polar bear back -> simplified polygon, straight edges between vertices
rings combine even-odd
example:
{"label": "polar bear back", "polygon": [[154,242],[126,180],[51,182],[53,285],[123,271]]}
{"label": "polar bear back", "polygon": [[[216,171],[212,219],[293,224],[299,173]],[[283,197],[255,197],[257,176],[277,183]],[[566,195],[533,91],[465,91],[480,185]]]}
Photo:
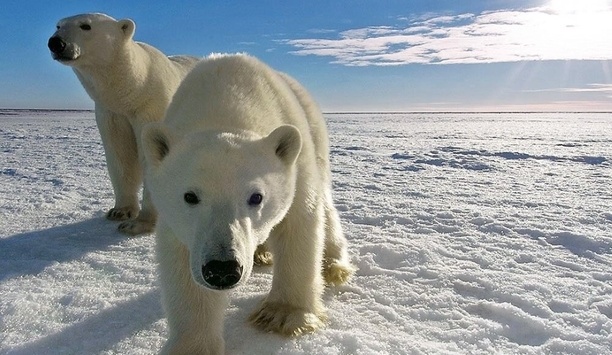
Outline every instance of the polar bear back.
{"label": "polar bear back", "polygon": [[273,70],[255,58],[245,55],[224,55],[210,57],[200,62],[188,75],[178,89],[167,112],[166,124],[176,133],[183,135],[199,130],[238,131],[250,131],[263,136],[282,124],[291,124],[297,126],[303,134],[309,134],[312,124],[323,121],[316,105],[305,92],[298,96],[290,84],[299,85],[287,76]]}

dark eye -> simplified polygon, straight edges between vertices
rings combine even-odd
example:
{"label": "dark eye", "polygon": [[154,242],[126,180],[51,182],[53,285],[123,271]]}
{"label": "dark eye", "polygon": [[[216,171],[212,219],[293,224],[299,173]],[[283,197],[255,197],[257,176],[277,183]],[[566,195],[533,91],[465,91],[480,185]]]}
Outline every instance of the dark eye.
{"label": "dark eye", "polygon": [[91,26],[88,24],[84,24],[80,25],[80,28],[83,30],[87,31],[91,30]]}
{"label": "dark eye", "polygon": [[200,201],[199,197],[193,192],[188,192],[184,194],[184,200],[187,204],[192,205],[197,205]]}
{"label": "dark eye", "polygon": [[263,198],[262,194],[258,193],[255,193],[251,195],[248,201],[248,204],[251,206],[256,206],[260,205],[263,200]]}
{"label": "dark eye", "polygon": [[60,28],[59,24],[58,26],[57,24],[56,29],[59,30]]}

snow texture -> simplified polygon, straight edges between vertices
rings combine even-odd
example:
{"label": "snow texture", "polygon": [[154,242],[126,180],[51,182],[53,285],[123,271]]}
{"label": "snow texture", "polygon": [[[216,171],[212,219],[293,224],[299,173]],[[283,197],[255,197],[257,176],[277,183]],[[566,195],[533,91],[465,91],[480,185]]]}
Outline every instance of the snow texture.
{"label": "snow texture", "polygon": [[[320,332],[293,339],[256,331],[245,320],[269,288],[272,276],[271,268],[257,268],[248,284],[233,292],[224,327],[228,354],[355,354],[510,353],[533,354],[549,353],[604,354],[612,350],[612,121],[611,114],[328,114],[335,199],[358,271],[350,285],[327,289],[323,299],[329,311],[329,325]],[[0,110],[0,354],[156,354],[168,334],[160,303],[152,236],[129,238],[116,233],[116,225],[102,217],[114,200],[100,140],[92,112]]]}

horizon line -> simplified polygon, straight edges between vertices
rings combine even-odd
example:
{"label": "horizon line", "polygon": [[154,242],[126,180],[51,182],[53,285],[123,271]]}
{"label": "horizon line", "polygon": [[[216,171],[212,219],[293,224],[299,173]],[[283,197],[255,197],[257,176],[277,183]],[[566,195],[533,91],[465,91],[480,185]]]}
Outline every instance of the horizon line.
{"label": "horizon line", "polygon": [[[481,113],[488,114],[511,113],[608,113],[612,114],[612,110],[527,110],[523,111],[519,110],[441,110],[398,110],[384,111],[380,110],[364,111],[337,111],[322,111],[322,114],[466,114]],[[72,108],[0,108],[0,111],[42,111],[87,112],[94,112],[96,109]]]}

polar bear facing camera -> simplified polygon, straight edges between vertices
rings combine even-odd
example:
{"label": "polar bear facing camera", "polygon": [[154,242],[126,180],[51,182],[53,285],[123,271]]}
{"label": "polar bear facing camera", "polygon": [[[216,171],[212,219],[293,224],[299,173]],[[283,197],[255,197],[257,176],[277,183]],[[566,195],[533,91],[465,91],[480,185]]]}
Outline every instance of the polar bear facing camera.
{"label": "polar bear facing camera", "polygon": [[90,13],[64,18],[58,22],[56,31],[48,41],[48,46],[54,59],[72,68],[83,86],[95,103],[95,115],[105,151],[107,166],[115,196],[115,206],[108,211],[107,217],[112,220],[126,221],[118,225],[121,232],[134,235],[151,232],[154,228],[156,213],[145,187],[142,210],[139,209],[138,192],[142,183],[143,170],[142,165],[143,160],[140,141],[142,127],[147,123],[161,120],[172,97],[181,80],[199,59],[188,56],[167,56],[148,44],[134,41],[135,24],[131,19],[116,20],[104,14]]}
{"label": "polar bear facing camera", "polygon": [[143,143],[147,165],[146,180],[159,215],[156,233],[163,303],[169,324],[169,338],[162,353],[224,353],[222,329],[228,290],[246,282],[252,270],[253,256],[256,246],[266,241],[275,257],[271,290],[249,319],[259,329],[290,335],[312,332],[324,325],[326,314],[321,300],[324,284],[342,284],[348,280],[354,269],[349,260],[346,241],[341,230],[338,214],[332,202],[327,130],[319,109],[306,92],[295,80],[270,68],[255,58],[245,55],[217,55],[204,60],[193,69],[177,90],[163,122],[148,125],[143,132]]}

